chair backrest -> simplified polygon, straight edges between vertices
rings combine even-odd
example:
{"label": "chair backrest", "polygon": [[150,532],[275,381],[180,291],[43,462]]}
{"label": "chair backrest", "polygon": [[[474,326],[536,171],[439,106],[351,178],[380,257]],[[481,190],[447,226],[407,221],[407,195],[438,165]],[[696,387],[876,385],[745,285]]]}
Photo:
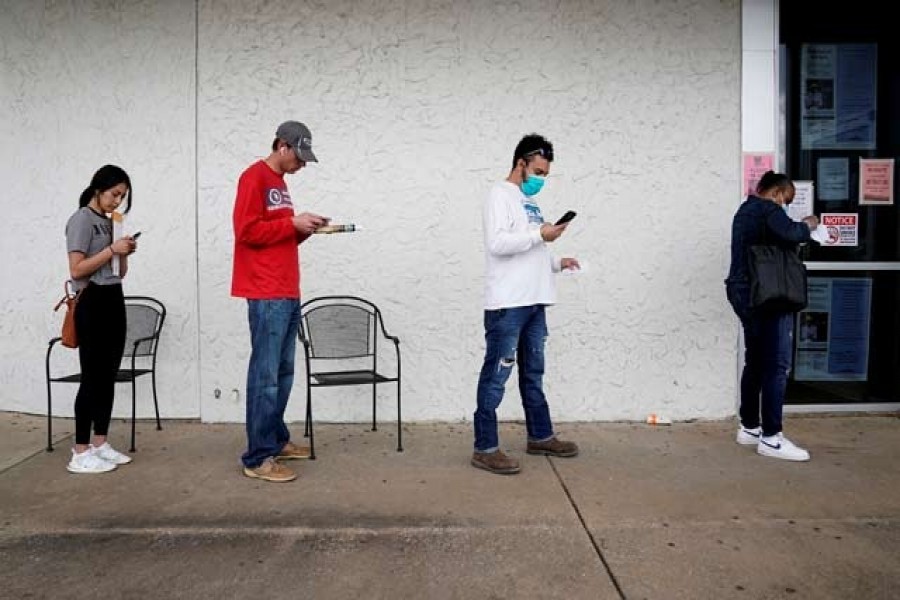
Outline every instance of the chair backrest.
{"label": "chair backrest", "polygon": [[375,352],[375,329],[379,315],[378,308],[364,299],[348,296],[315,298],[304,303],[301,312],[301,334],[309,341],[310,359],[342,359],[371,357]]}
{"label": "chair backrest", "polygon": [[[125,303],[127,324],[124,356],[150,356],[155,354],[158,344],[159,337],[165,318],[166,310],[163,304],[154,298],[142,296],[125,296]],[[135,347],[135,340],[151,338],[141,342]]]}

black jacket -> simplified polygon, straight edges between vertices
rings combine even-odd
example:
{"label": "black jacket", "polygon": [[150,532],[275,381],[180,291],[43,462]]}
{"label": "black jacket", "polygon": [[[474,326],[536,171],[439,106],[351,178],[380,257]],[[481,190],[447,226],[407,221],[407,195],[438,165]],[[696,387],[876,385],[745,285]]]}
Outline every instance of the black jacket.
{"label": "black jacket", "polygon": [[740,316],[749,301],[749,294],[748,263],[750,246],[763,243],[765,234],[766,243],[779,245],[794,250],[799,243],[811,241],[809,226],[805,223],[793,221],[778,204],[751,194],[739,207],[733,219],[731,246],[731,263],[726,283],[729,298]]}

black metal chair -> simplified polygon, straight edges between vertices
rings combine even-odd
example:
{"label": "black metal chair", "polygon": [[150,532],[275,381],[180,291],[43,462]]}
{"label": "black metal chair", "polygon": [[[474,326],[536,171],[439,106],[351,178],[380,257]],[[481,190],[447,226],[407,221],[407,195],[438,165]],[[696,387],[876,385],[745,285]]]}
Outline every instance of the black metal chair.
{"label": "black metal chair", "polygon": [[[397,451],[402,452],[401,397],[401,361],[398,338],[387,333],[380,310],[370,301],[355,296],[322,296],[304,302],[301,307],[301,321],[298,334],[305,351],[307,400],[306,408],[305,435],[310,441],[310,458],[315,459],[312,407],[312,387],[372,385],[372,431],[377,431],[376,407],[377,389],[378,384],[392,382],[397,384]],[[388,376],[378,371],[378,342],[379,334],[393,343],[396,354],[396,376]]]}
{"label": "black metal chair", "polygon": [[[126,338],[123,360],[130,357],[130,368],[119,368],[116,377],[116,382],[131,382],[132,395],[131,444],[130,451],[135,452],[136,378],[150,373],[151,378],[157,430],[161,430],[156,387],[156,363],[160,334],[165,320],[166,310],[163,304],[154,298],[142,296],[125,296],[125,303],[127,323]],[[47,451],[53,451],[52,438],[52,405],[51,384],[56,383],[81,383],[81,372],[58,377],[51,377],[51,354],[54,347],[62,338],[56,337],[50,340],[46,357],[47,405],[47,424],[48,438]],[[137,368],[138,359],[147,366]]]}

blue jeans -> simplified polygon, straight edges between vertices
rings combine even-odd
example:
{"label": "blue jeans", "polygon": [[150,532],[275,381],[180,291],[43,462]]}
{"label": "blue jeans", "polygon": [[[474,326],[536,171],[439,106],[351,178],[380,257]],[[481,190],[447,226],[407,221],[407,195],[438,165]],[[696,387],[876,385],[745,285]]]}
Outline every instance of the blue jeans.
{"label": "blue jeans", "polygon": [[794,313],[755,313],[749,309],[749,290],[742,287],[733,287],[728,290],[728,298],[743,326],[745,349],[745,363],[741,377],[740,408],[741,424],[748,429],[762,425],[762,432],[765,437],[782,432],[783,407],[788,377],[792,364]]}
{"label": "blue jeans", "polygon": [[296,299],[279,299],[275,300],[248,300],[248,317],[250,326],[252,351],[247,375],[246,425],[248,448],[242,457],[243,465],[249,468],[258,467],[266,458],[277,456],[283,447],[290,439],[290,434],[284,422],[284,414],[293,384],[296,345],[300,316],[300,301]]}
{"label": "blue jeans", "polygon": [[548,407],[542,387],[544,368],[544,344],[548,333],[544,305],[528,306],[484,311],[486,352],[477,387],[477,409],[474,415],[475,451],[489,453],[499,449],[496,410],[502,401],[505,385],[514,366],[518,360],[519,389],[524,409],[527,433],[530,441],[544,441],[554,436]]}

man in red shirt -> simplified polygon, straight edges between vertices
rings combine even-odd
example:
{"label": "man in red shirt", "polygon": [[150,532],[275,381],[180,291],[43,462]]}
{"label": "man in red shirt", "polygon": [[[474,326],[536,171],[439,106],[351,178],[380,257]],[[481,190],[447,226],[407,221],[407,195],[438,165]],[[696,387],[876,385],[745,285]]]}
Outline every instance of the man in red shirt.
{"label": "man in red shirt", "polygon": [[296,121],[288,121],[278,126],[270,155],[247,168],[239,179],[233,215],[235,242],[232,287],[232,296],[247,298],[252,350],[248,370],[246,400],[246,424],[248,447],[242,458],[244,476],[268,481],[285,482],[295,479],[297,475],[279,461],[309,457],[309,450],[291,442],[284,415],[293,382],[296,342],[300,316],[300,275],[298,246],[317,229],[329,223],[327,218],[309,212],[295,215],[291,197],[283,178],[285,173],[294,174],[310,162],[318,162],[312,150],[311,133],[305,125]]}

